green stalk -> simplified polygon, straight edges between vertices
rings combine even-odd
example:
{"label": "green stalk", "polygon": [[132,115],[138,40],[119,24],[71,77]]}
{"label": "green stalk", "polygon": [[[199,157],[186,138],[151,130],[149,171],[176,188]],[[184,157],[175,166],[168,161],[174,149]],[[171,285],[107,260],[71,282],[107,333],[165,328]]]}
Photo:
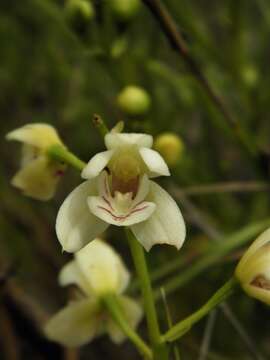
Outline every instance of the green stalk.
{"label": "green stalk", "polygon": [[148,346],[140,337],[130,326],[126,319],[123,315],[123,311],[116,295],[112,294],[108,294],[103,297],[102,301],[104,305],[107,309],[111,315],[114,321],[116,322],[123,332],[130,340],[136,347],[141,354],[147,359],[153,359],[153,355],[151,350]]}
{"label": "green stalk", "polygon": [[[262,221],[254,223],[245,227],[239,231],[231,235],[229,238],[222,240],[219,244],[212,247],[208,254],[200,259],[192,265],[189,266],[186,271],[172,277],[163,285],[166,295],[170,294],[174,292],[186,284],[211,266],[215,264],[223,257],[228,254],[235,249],[243,245],[248,241],[256,237],[260,233],[270,226],[270,220],[269,218]],[[161,296],[160,295],[160,291],[156,290],[154,293],[155,300],[159,300]]]}
{"label": "green stalk", "polygon": [[81,160],[75,155],[69,151],[63,146],[59,145],[52,145],[52,146],[48,148],[47,153],[48,157],[54,160],[66,163],[66,164],[70,165],[80,171],[84,170],[83,169],[86,165],[86,163]]}
{"label": "green stalk", "polygon": [[148,328],[149,336],[153,351],[154,355],[154,360],[168,360],[168,355],[167,348],[161,342],[160,332],[154,300],[151,284],[146,261],[145,257],[144,250],[140,244],[131,232],[131,231],[126,228],[126,233],[137,274],[139,278],[142,294],[144,305],[145,312]]}
{"label": "green stalk", "polygon": [[184,335],[188,331],[189,331],[192,326],[200,320],[206,315],[213,309],[233,294],[237,288],[238,288],[239,284],[236,278],[233,277],[223,285],[201,308],[185,319],[181,321],[175,325],[162,336],[162,342],[171,342],[176,340]]}

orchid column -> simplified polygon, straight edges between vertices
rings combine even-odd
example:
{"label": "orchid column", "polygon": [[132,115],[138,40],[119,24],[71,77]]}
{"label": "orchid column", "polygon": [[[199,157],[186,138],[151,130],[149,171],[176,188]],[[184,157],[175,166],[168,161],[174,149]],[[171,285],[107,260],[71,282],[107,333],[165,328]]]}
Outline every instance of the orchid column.
{"label": "orchid column", "polygon": [[163,158],[155,151],[151,149],[153,141],[152,136],[143,134],[136,134],[118,133],[113,131],[105,135],[105,143],[107,150],[96,155],[90,160],[82,172],[82,177],[87,180],[77,187],[67,198],[62,205],[57,216],[56,227],[57,236],[64,250],[70,252],[76,252],[106,229],[110,224],[127,227],[129,242],[136,269],[140,278],[150,338],[154,351],[155,359],[163,359],[167,356],[160,349],[160,333],[143,249],[141,244],[148,252],[154,244],[168,244],[180,249],[185,239],[185,224],[181,213],[176,203],[166,191],[150,179],[160,176],[170,176],[169,170]]}

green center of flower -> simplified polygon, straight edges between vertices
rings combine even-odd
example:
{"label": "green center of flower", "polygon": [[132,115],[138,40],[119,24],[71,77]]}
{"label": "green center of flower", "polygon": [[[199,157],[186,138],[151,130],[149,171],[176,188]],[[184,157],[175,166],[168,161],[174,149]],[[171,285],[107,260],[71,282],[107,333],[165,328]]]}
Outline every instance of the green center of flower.
{"label": "green center of flower", "polygon": [[108,166],[111,173],[111,177],[112,193],[119,192],[123,194],[128,193],[132,193],[133,197],[136,195],[138,189],[139,179],[141,175],[145,172],[145,166],[136,148],[130,147],[132,148],[127,147],[120,150],[114,155],[110,162]]}

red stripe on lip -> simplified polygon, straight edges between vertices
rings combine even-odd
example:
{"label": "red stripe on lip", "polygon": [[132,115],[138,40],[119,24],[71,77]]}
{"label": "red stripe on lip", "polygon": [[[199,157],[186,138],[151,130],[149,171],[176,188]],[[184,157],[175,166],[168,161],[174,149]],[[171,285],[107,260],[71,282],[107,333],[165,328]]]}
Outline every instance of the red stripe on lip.
{"label": "red stripe on lip", "polygon": [[149,205],[145,205],[144,207],[137,209],[132,210],[131,212],[126,215],[120,216],[118,216],[112,213],[112,211],[104,207],[100,206],[98,206],[98,208],[105,211],[111,215],[115,221],[121,221],[125,220],[132,214],[136,212],[142,211],[143,210],[147,208],[148,206]]}

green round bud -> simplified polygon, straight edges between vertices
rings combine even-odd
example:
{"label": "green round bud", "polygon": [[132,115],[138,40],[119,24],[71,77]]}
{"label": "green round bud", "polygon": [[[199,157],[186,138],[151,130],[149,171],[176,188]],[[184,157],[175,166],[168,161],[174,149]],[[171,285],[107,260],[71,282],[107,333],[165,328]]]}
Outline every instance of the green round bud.
{"label": "green round bud", "polygon": [[87,0],[67,0],[65,7],[65,13],[66,15],[69,20],[73,20],[75,18],[80,17],[86,20],[91,20],[94,16],[94,10],[93,6],[91,2]]}
{"label": "green round bud", "polygon": [[117,103],[121,110],[127,114],[133,116],[145,114],[149,109],[151,105],[151,99],[148,93],[142,88],[135,86],[126,86],[120,93],[117,98]]}
{"label": "green round bud", "polygon": [[173,166],[177,164],[180,159],[184,149],[184,145],[183,142],[179,136],[174,133],[166,132],[165,132],[156,137],[156,138],[154,142],[154,149],[158,151],[164,159],[169,166]]}
{"label": "green round bud", "polygon": [[255,86],[256,86],[259,77],[257,69],[252,65],[247,65],[243,67],[242,72],[242,76],[243,80],[247,86],[251,88]]}
{"label": "green round bud", "polygon": [[140,0],[109,0],[111,5],[111,8],[116,17],[120,20],[122,20],[126,21],[130,19],[135,16],[138,12],[140,8],[141,4]]}

